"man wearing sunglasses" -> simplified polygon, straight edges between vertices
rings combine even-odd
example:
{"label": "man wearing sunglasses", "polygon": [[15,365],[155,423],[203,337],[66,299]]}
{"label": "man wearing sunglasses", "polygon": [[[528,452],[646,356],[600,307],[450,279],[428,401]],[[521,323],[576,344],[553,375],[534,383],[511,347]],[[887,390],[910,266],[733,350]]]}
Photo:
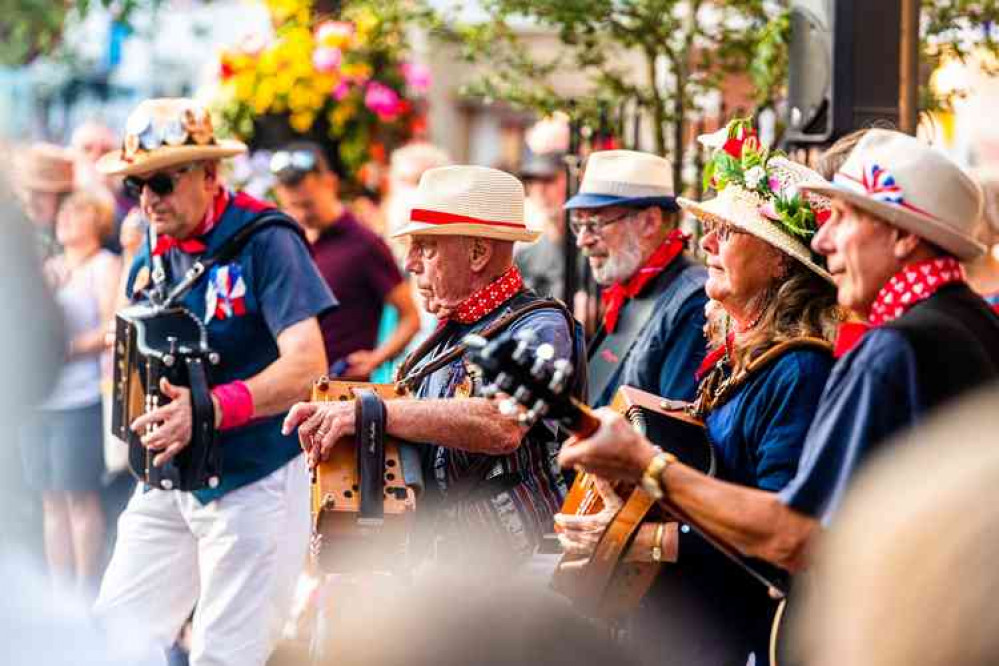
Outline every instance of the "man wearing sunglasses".
{"label": "man wearing sunglasses", "polygon": [[[405,281],[386,243],[376,234],[361,223],[339,198],[339,182],[318,145],[307,142],[296,142],[274,153],[271,160],[271,171],[277,180],[276,193],[281,206],[302,225],[313,247],[313,256],[321,274],[339,301],[340,307],[319,319],[331,375],[354,380],[367,380],[375,369],[401,352],[419,329],[420,319],[409,283]],[[393,306],[399,313],[398,324],[389,338],[377,346],[378,331],[385,303]]]}
{"label": "man wearing sunglasses", "polygon": [[[305,241],[290,227],[271,226],[257,232],[230,261],[217,263],[178,301],[205,324],[209,345],[222,356],[211,392],[219,445],[223,447],[222,479],[218,486],[190,492],[139,488],[122,516],[115,551],[104,578],[95,610],[117,646],[143,646],[163,654],[194,609],[191,664],[264,665],[286,614],[309,540],[309,473],[296,439],[281,435],[280,424],[290,404],[305,398],[310,380],[323,374],[327,366],[317,318],[336,304],[310,257]],[[104,155],[96,165],[104,174],[120,176],[154,231],[131,267],[126,288],[132,301],[142,301],[147,289],[175,285],[197,258],[213,256],[236,233],[263,215],[280,215],[270,205],[224,187],[220,177],[220,160],[246,151],[243,143],[215,138],[208,113],[189,99],[156,99],[141,103],[128,119],[123,148]],[[142,443],[157,454],[152,463],[158,466],[184,450],[191,440],[191,392],[163,381],[160,389],[171,401],[139,417],[130,427],[146,434]]]}
{"label": "man wearing sunglasses", "polygon": [[628,385],[674,400],[693,400],[696,387],[694,375],[703,358],[706,344],[703,333],[706,271],[683,256],[684,236],[677,230],[678,208],[674,197],[671,163],[661,157],[636,151],[615,150],[595,152],[591,155],[578,193],[564,207],[570,211],[570,229],[580,250],[587,257],[596,282],[603,287],[604,321],[590,345],[589,368],[589,403],[596,407],[610,404],[619,386]]}

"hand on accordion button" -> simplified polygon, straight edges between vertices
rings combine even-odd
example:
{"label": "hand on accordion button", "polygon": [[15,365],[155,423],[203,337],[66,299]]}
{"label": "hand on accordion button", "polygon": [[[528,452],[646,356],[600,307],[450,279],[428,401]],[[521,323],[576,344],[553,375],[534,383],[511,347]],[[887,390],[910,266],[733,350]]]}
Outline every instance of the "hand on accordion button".
{"label": "hand on accordion button", "polygon": [[189,389],[172,385],[165,378],[161,378],[159,386],[161,393],[171,401],[152,409],[135,420],[130,426],[133,431],[142,435],[141,439],[143,446],[161,452],[153,458],[153,466],[161,466],[174,457],[190,443],[192,431],[192,409]]}
{"label": "hand on accordion button", "polygon": [[354,434],[355,406],[353,401],[337,401],[335,402],[302,402],[293,406],[285,419],[282,429],[283,434],[288,435],[297,428],[301,447],[306,453],[309,459],[309,466],[313,467],[327,458],[334,444],[340,439]]}

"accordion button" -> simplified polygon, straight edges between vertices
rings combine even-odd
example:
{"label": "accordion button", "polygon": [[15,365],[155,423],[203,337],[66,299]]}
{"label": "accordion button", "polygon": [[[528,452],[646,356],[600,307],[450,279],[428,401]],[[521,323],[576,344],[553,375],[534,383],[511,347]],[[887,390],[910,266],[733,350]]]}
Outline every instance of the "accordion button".
{"label": "accordion button", "polygon": [[163,479],[160,484],[161,488],[165,490],[170,490],[173,488],[173,484],[171,480],[169,479]]}
{"label": "accordion button", "polygon": [[213,489],[218,487],[220,480],[218,476],[211,476],[208,480],[208,486]]}

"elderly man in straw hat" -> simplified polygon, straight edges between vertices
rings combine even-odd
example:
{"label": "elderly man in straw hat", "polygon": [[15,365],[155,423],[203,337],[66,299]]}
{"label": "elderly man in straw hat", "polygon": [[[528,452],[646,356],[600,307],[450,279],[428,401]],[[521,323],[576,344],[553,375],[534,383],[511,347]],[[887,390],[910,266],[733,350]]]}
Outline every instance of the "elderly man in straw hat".
{"label": "elderly man in straw hat", "polygon": [[14,158],[15,186],[23,202],[25,211],[35,226],[39,251],[44,260],[56,254],[59,250],[55,235],[55,221],[61,203],[74,189],[74,165],[71,153],[59,146],[46,143],[35,143]]}
{"label": "elderly man in straw hat", "polygon": [[838,302],[868,320],[862,324],[844,324],[837,339],[837,360],[805,440],[801,463],[795,477],[778,493],[740,487],[705,477],[655,449],[613,414],[601,413],[604,424],[595,436],[561,453],[560,462],[638,483],[680,505],[694,519],[747,554],[761,557],[793,571],[805,566],[812,538],[832,520],[855,471],[887,437],[920,423],[926,413],[973,388],[999,378],[999,319],[966,284],[959,262],[980,255],[984,248],[970,235],[982,212],[982,192],[973,180],[939,152],[906,135],[888,130],[869,130],[830,183],[802,184],[800,188],[833,198],[833,215],[812,239],[812,248],[823,255],[837,287]]}
{"label": "elderly man in straw hat", "polygon": [[597,283],[603,287],[604,316],[602,325],[590,345],[589,371],[590,375],[589,403],[597,407],[610,404],[619,385],[629,385],[676,400],[693,400],[696,387],[694,373],[704,356],[705,269],[684,257],[685,237],[677,228],[677,218],[670,161],[651,154],[625,150],[597,151],[590,156],[579,192],[565,204],[571,215],[569,226],[578,246],[587,258]]}
{"label": "elderly man in straw hat", "polygon": [[[257,231],[231,260],[214,265],[179,302],[206,325],[209,344],[220,353],[219,384],[211,388],[216,425],[224,452],[221,484],[191,492],[139,488],[122,516],[115,551],[104,578],[95,609],[121,646],[130,645],[140,636],[160,651],[170,645],[194,607],[192,664],[265,664],[284,617],[308,544],[308,471],[296,440],[280,433],[285,410],[304,396],[310,379],[326,371],[324,347],[316,317],[336,304],[310,258],[306,244],[294,227],[272,224]],[[126,291],[137,302],[179,281],[196,258],[211,256],[234,235],[266,213],[270,221],[290,221],[267,204],[223,187],[219,160],[246,151],[242,143],[215,137],[208,111],[188,99],[156,99],[142,102],[128,118],[123,148],[101,157],[97,166],[102,173],[125,176],[124,183],[151,223],[149,240],[131,268]],[[160,388],[172,401],[143,415],[131,425],[136,432],[155,426],[142,443],[157,454],[152,463],[157,466],[181,452],[191,439],[191,400],[189,390],[162,381]]]}
{"label": "elderly man in straw hat", "polygon": [[[579,394],[585,379],[581,336],[571,316],[559,302],[542,300],[523,286],[523,278],[513,263],[514,241],[534,241],[539,234],[524,226],[524,187],[514,176],[498,170],[474,166],[447,166],[428,170],[422,175],[408,223],[394,235],[410,238],[405,267],[413,274],[425,308],[440,320],[436,332],[401,365],[400,382],[411,390],[414,398],[386,401],[386,433],[404,440],[423,443],[425,475],[432,480],[442,503],[435,526],[439,553],[462,556],[470,546],[477,555],[492,554],[513,563],[530,554],[552,527],[552,519],[564,496],[564,484],[554,462],[552,434],[543,423],[526,432],[512,417],[500,415],[489,400],[470,396],[475,389],[464,360],[461,342],[468,333],[496,334],[502,331],[533,330],[538,341],[552,344],[560,357],[576,361]],[[302,403],[293,408],[285,422],[286,433],[298,427],[302,443],[313,456],[326,456],[336,439],[355,432],[355,407],[340,403]]]}

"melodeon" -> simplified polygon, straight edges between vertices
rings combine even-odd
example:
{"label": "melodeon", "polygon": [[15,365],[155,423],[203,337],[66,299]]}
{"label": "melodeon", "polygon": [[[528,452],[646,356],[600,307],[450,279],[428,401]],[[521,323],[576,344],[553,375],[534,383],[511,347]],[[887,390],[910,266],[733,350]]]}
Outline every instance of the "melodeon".
{"label": "melodeon", "polygon": [[353,401],[356,409],[356,435],[342,438],[335,443],[327,459],[314,467],[311,488],[311,511],[313,526],[313,557],[317,567],[326,572],[390,569],[397,567],[406,551],[413,523],[416,504],[423,487],[419,458],[415,448],[384,433],[385,418],[383,401],[403,397],[394,384],[379,384],[321,379],[313,385],[312,402]]}
{"label": "melodeon", "polygon": [[[116,314],[113,375],[112,433],[128,445],[128,464],[133,476],[150,486],[165,490],[194,490],[217,487],[221,480],[221,447],[217,442],[214,424],[214,410],[209,387],[220,358],[208,345],[206,327],[191,313],[183,307],[157,308],[141,304],[121,310]],[[160,378],[166,378],[171,384],[190,388],[192,401],[192,432],[190,444],[162,466],[154,466],[152,461],[159,452],[147,449],[141,442],[142,433],[133,432],[129,426],[138,416],[170,402],[159,390]]]}
{"label": "melodeon", "polygon": [[[643,520],[656,516],[663,521],[670,519],[641,487],[618,484],[615,490],[625,502],[605,531],[592,554],[587,557],[564,555],[555,570],[551,583],[553,588],[571,599],[584,611],[597,617],[612,618],[620,616],[637,606],[654,581],[663,565],[657,562],[625,562],[624,557]],[[625,416],[637,430],[650,440],[677,456],[683,462],[707,474],[714,474],[716,463],[713,446],[708,441],[703,424],[685,411],[684,404],[666,400],[633,387],[623,386],[615,395],[611,408]],[[603,502],[593,483],[592,475],[583,474],[577,477],[562,506],[561,513],[582,515],[597,513],[603,509]]]}

